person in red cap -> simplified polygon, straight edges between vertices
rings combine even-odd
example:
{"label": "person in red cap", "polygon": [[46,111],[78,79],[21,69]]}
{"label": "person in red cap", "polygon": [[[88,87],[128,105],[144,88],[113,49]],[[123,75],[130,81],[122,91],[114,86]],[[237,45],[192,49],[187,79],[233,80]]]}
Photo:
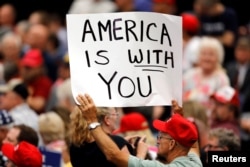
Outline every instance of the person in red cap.
{"label": "person in red cap", "polygon": [[136,155],[137,141],[139,141],[140,137],[145,136],[146,140],[145,142],[150,145],[149,146],[148,154],[145,159],[155,159],[156,157],[156,150],[157,152],[156,144],[156,140],[149,126],[148,121],[145,116],[141,113],[136,111],[132,111],[132,112],[124,114],[121,118],[119,128],[112,133],[117,134],[123,136],[124,138],[128,138],[130,139],[129,142],[132,146],[134,149],[134,155]]}
{"label": "person in red cap", "polygon": [[200,38],[199,34],[200,26],[200,22],[198,18],[195,14],[188,12],[185,12],[181,13],[182,18],[183,46],[183,72],[185,72],[191,68],[196,67],[198,64],[198,50],[201,38]]}
{"label": "person in red cap", "polygon": [[41,50],[37,49],[30,49],[24,56],[21,60],[21,77],[26,85],[27,85],[29,90],[30,95],[27,100],[27,101],[31,108],[35,110],[38,114],[42,113],[46,110],[45,109],[52,85],[52,81],[48,76],[45,69],[44,62],[44,58],[43,58]]}
{"label": "person in red cap", "polygon": [[147,139],[146,142],[147,143],[151,145],[155,145],[156,143],[155,139],[152,132],[150,128],[147,120],[144,115],[138,112],[134,111],[135,112],[128,113],[122,116],[120,121],[120,125],[119,129],[116,130],[112,133],[117,134],[121,134],[121,135],[126,137],[127,136],[138,135],[142,134],[146,136]]}
{"label": "person in red cap", "polygon": [[240,136],[240,128],[238,118],[239,120],[240,113],[239,109],[240,105],[240,103],[238,91],[230,86],[224,86],[216,91],[211,97],[212,102],[212,106],[214,106],[212,113],[211,120],[211,129],[221,127],[233,130],[236,135]]}
{"label": "person in red cap", "polygon": [[16,145],[16,146],[12,144],[8,143],[3,144],[3,145],[1,149],[3,153],[8,159],[9,160],[6,165],[8,167],[18,166],[19,167],[41,167],[42,165],[42,155],[38,149],[38,148],[27,142],[23,141]]}
{"label": "person in red cap", "polygon": [[199,157],[198,138],[198,133],[195,125],[179,114],[182,110],[178,105],[176,101],[172,101],[172,105],[174,113],[169,119],[165,121],[156,120],[152,123],[156,129],[160,131],[157,140],[158,150],[158,154],[165,159],[165,165],[159,161],[155,160],[143,160],[147,152],[147,146],[142,139],[138,142],[137,154],[140,158],[130,155],[121,151],[113,141],[106,134],[98,124],[98,120],[96,115],[97,109],[91,97],[87,94],[77,96],[77,100],[79,103],[78,107],[81,111],[84,117],[87,121],[90,128],[91,133],[98,145],[105,155],[107,159],[115,164],[120,167],[136,167],[140,166],[149,167],[164,167],[171,166],[194,167],[203,166]]}

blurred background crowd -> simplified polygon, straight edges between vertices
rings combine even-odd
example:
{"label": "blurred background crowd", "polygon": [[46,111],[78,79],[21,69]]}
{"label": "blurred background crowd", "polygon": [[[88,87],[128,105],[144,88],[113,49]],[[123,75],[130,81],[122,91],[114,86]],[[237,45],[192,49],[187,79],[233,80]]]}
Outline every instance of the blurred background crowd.
{"label": "blurred background crowd", "polygon": [[[38,0],[34,1],[30,0],[23,2],[16,0],[0,0],[0,7],[0,146],[4,143],[11,143],[15,145],[22,141],[27,141],[38,147],[45,148],[60,152],[63,165],[72,165],[70,159],[73,154],[76,158],[79,153],[76,146],[71,153],[69,147],[73,144],[77,145],[84,141],[84,135],[79,137],[77,126],[79,126],[79,116],[75,110],[75,104],[71,92],[70,73],[67,41],[66,14],[81,13],[100,13],[137,11],[156,12],[181,16],[183,20],[183,105],[185,117],[194,122],[199,132],[200,147],[202,156],[209,150],[250,150],[250,35],[250,20],[245,3],[234,0],[68,0],[56,1]],[[152,127],[152,120],[157,119],[166,120],[171,114],[171,106],[158,106],[142,107],[127,107],[114,109],[100,108],[100,117],[108,133],[123,136],[138,134],[147,134],[147,141],[150,146],[151,158],[156,157],[156,131]],[[4,157],[1,153],[0,166],[5,161]],[[77,130],[71,133],[72,129]]]}

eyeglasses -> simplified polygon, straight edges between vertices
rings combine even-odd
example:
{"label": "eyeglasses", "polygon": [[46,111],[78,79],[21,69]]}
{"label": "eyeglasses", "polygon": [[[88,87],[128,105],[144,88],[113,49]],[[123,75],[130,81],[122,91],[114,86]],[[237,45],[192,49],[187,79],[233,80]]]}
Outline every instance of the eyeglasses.
{"label": "eyeglasses", "polygon": [[157,136],[157,140],[165,139],[168,140],[173,140],[173,138],[166,137],[161,134],[158,134]]}

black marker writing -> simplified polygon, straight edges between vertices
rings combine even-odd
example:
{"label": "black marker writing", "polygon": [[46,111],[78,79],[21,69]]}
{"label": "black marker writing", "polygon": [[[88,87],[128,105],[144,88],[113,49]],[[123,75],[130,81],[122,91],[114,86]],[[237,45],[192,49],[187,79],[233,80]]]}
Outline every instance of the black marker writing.
{"label": "black marker writing", "polygon": [[[121,18],[116,18],[112,20],[99,20],[94,27],[98,27],[95,30],[93,27],[93,23],[91,23],[89,19],[84,20],[82,35],[82,42],[95,41],[102,41],[107,40],[107,42],[114,41],[123,40],[127,42],[129,42],[133,40],[136,41],[143,42],[146,40],[155,42],[159,42],[161,45],[172,46],[172,42],[167,27],[165,23],[160,24],[152,23],[147,23],[143,20],[136,22],[133,20],[124,20]],[[103,38],[104,35],[109,38]],[[159,34],[155,36],[151,34]],[[162,32],[160,33],[154,33],[156,32]]]}
{"label": "black marker writing", "polygon": [[[135,84],[135,81],[134,81],[130,78],[128,76],[124,76],[120,78],[118,78],[118,92],[121,97],[126,98],[132,97],[136,92],[136,85],[138,89],[138,94],[142,97],[148,97],[152,92],[151,76],[147,76],[148,82],[148,91],[143,93],[142,90],[142,83],[145,90],[145,82],[141,82],[139,77],[138,76],[136,80],[137,84]],[[111,91],[112,87],[114,90],[114,86],[111,86],[112,83],[116,84],[117,80],[115,78],[118,72],[116,71],[115,71],[112,76],[108,80],[103,77],[101,73],[98,73],[98,75],[105,84],[107,87],[108,91],[108,95],[109,99],[112,99],[112,93],[111,95],[112,89]],[[132,85],[132,89],[130,90],[127,89],[127,85],[123,90],[123,86],[124,82],[130,83]],[[126,91],[123,91],[124,90]]]}

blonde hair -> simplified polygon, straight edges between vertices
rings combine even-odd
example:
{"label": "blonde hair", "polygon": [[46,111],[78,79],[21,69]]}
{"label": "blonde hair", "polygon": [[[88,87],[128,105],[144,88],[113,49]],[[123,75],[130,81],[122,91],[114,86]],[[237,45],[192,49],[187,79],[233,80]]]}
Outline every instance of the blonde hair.
{"label": "blonde hair", "polygon": [[198,119],[204,123],[204,125],[208,126],[208,118],[206,112],[206,107],[201,104],[200,102],[193,100],[188,100],[183,102],[184,117],[192,117],[196,119]]}
{"label": "blonde hair", "polygon": [[[82,112],[77,108],[79,107],[75,107],[75,108],[71,114],[70,117],[71,120],[70,125],[70,139],[72,143],[78,146],[82,145],[85,141],[87,143],[91,141],[92,137],[88,128],[88,124],[84,117],[83,118]],[[106,115],[107,116],[109,113],[109,108],[107,107],[98,107],[97,110],[97,115],[98,121],[102,124],[103,121]]]}
{"label": "blonde hair", "polygon": [[56,113],[52,111],[49,112],[40,114],[39,117],[38,121],[39,125],[39,131],[43,139],[44,143],[49,143],[56,140],[64,140],[65,138],[65,126],[63,121],[61,117]]}
{"label": "blonde hair", "polygon": [[75,108],[70,115],[70,121],[71,119],[70,126],[70,139],[72,143],[78,146],[79,146],[84,142],[90,142],[91,140],[91,135],[89,130],[88,129],[88,125],[81,112],[76,106]]}

